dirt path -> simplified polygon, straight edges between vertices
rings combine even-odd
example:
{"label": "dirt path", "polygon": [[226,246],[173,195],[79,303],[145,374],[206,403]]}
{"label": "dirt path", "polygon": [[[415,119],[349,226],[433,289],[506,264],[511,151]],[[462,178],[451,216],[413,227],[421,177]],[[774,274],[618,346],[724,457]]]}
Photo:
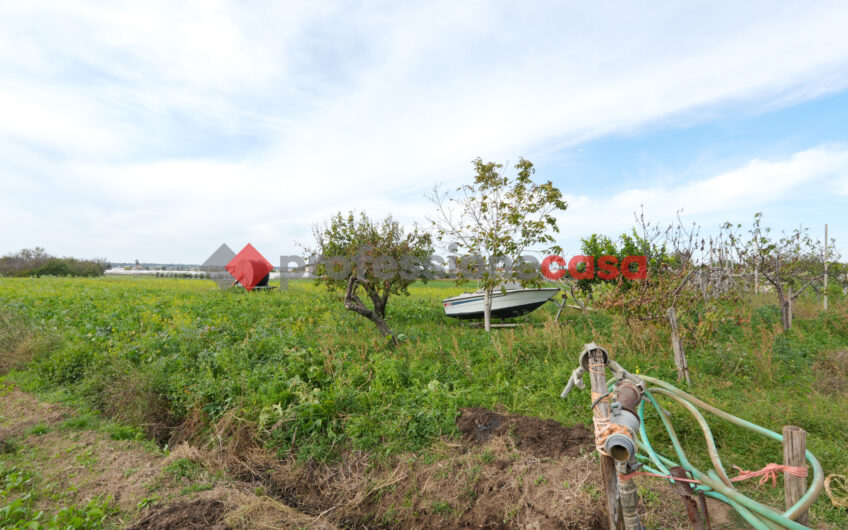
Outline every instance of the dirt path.
{"label": "dirt path", "polygon": [[[27,485],[0,497],[0,505],[30,496],[30,517],[42,510],[45,522],[74,506],[78,513],[100,517],[107,526],[144,529],[196,528],[606,528],[602,490],[590,431],[582,425],[567,427],[553,421],[495,412],[487,409],[464,409],[456,422],[462,437],[460,443],[445,440],[435,444],[427,454],[404,454],[377,466],[365,454],[352,452],[331,466],[280,461],[256,448],[239,452],[239,470],[214,454],[183,444],[166,453],[149,441],[134,439],[133,431],[59,405],[45,403],[10,386],[0,387],[0,471],[14,469],[30,477]],[[642,491],[642,520],[651,528],[688,528],[680,500],[660,481],[650,481]],[[727,523],[727,512],[711,510],[716,529]]]}

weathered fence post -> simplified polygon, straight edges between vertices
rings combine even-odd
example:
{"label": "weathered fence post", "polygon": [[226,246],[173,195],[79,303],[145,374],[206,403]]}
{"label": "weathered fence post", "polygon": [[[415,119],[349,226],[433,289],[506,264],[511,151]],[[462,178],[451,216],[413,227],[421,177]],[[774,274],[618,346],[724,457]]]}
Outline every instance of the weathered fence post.
{"label": "weathered fence post", "polygon": [[685,380],[687,384],[691,384],[687,363],[679,332],[675,309],[674,307],[670,307],[668,311],[668,318],[671,329],[671,336],[675,362],[678,369],[678,381]]}
{"label": "weathered fence post", "polygon": [[561,296],[562,297],[562,301],[559,305],[558,309],[554,318],[554,322],[558,322],[559,319],[565,305],[566,304],[567,296],[564,292]]}
{"label": "weathered fence post", "polygon": [[[806,432],[798,426],[784,426],[782,431],[783,437],[783,462],[785,466],[806,467]],[[785,503],[787,510],[793,505],[805,494],[807,487],[807,477],[801,477],[784,472]],[[806,510],[797,517],[796,522],[807,526],[809,518],[809,514]]]}
{"label": "weathered fence post", "polygon": [[[709,527],[709,523],[705,524],[699,511],[698,504],[693,495],[694,491],[692,487],[689,483],[680,481],[675,481],[675,490],[683,499],[688,518],[694,530],[705,530]],[[674,466],[669,469],[671,475],[676,478],[689,479],[683,466]],[[704,516],[708,522],[709,517],[706,511],[706,506],[704,503]]]}
{"label": "weathered fence post", "polygon": [[823,310],[828,311],[828,297],[827,293],[828,283],[828,226],[829,225],[825,224],[824,233],[824,268],[823,291]]}
{"label": "weathered fence post", "polygon": [[[609,397],[600,398],[607,394],[604,352],[599,348],[594,348],[588,352],[588,370],[590,374],[591,393],[592,401],[600,400],[594,407],[593,412],[595,417],[607,419],[609,415]],[[609,524],[611,529],[623,528],[622,510],[620,509],[618,491],[616,467],[613,459],[608,455],[599,454],[600,458],[600,466],[607,504]]]}

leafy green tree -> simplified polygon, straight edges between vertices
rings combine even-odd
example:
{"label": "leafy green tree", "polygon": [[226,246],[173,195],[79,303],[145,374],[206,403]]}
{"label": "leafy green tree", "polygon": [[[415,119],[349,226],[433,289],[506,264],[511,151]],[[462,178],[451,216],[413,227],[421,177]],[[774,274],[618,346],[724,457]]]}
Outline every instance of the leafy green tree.
{"label": "leafy green tree", "polygon": [[454,244],[458,253],[466,253],[460,259],[457,283],[462,285],[472,276],[478,277],[484,292],[484,320],[486,332],[491,329],[492,292],[510,281],[518,281],[523,287],[541,284],[538,267],[531,267],[523,257],[523,253],[536,245],[550,246],[542,252],[559,251],[552,234],[558,231],[556,212],[566,210],[567,205],[560,191],[550,181],[540,184],[534,183],[531,178],[535,171],[532,162],[522,158],[515,165],[516,175],[508,175],[504,170],[504,165],[492,162],[484,162],[479,157],[473,161],[475,173],[472,183],[458,187],[453,194],[436,187],[428,197],[436,207],[437,215],[430,220],[439,241]]}
{"label": "leafy green tree", "polygon": [[[318,246],[310,252],[320,256],[316,269],[316,283],[324,285],[330,291],[344,291],[344,307],[372,321],[381,333],[396,343],[396,337],[385,321],[387,304],[391,295],[409,295],[408,287],[418,279],[426,280],[427,265],[430,256],[433,252],[431,235],[419,231],[417,227],[407,233],[390,215],[381,221],[370,219],[365,213],[344,215],[339,211],[322,227],[315,227],[314,234]],[[370,305],[359,296],[363,292]]]}

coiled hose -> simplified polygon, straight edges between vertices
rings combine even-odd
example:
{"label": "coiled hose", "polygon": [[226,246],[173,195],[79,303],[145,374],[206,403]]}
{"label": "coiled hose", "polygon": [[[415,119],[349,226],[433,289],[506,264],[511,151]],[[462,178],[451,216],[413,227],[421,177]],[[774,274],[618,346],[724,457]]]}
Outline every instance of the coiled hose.
{"label": "coiled hose", "polygon": [[[800,529],[807,528],[794,520],[811,506],[823,490],[824,477],[821,465],[810,451],[806,451],[806,458],[813,470],[812,486],[790,509],[781,513],[744,495],[734,488],[721,462],[711,431],[700,409],[711,413],[729,422],[779,442],[783,440],[782,435],[722,411],[708,404],[662,380],[640,375],[641,379],[656,386],[645,390],[644,395],[658,413],[672,443],[679,462],[658,453],[652,447],[644,422],[644,400],[639,404],[638,411],[641,422],[637,444],[641,451],[637,457],[648,472],[670,475],[669,467],[680,465],[702,484],[695,485],[697,490],[734,508],[749,524],[758,529]],[[653,395],[663,395],[679,403],[695,418],[702,430],[713,469],[703,472],[690,463],[680,443],[673,426]]]}

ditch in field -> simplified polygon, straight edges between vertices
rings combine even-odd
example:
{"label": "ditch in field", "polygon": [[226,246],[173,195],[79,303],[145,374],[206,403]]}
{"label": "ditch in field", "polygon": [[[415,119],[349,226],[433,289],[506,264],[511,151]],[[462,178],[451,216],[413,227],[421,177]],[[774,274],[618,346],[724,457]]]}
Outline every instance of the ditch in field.
{"label": "ditch in field", "polygon": [[[28,516],[22,508],[17,516],[49,521],[63,510],[82,515],[80,526],[98,527],[100,522],[110,526],[144,529],[185,528],[511,528],[606,528],[600,479],[590,431],[582,425],[565,426],[554,421],[497,412],[482,408],[463,409],[456,422],[462,440],[438,442],[429,452],[403,455],[378,464],[363,452],[350,452],[333,465],[278,460],[256,446],[237,454],[224,448],[200,449],[184,443],[167,451],[131,433],[135,433],[90,414],[81,414],[65,406],[45,403],[8,385],[0,405],[0,439],[3,470],[14,469],[28,477],[28,485],[7,492],[6,505],[28,497]],[[660,483],[652,483],[643,496],[643,518],[655,526],[686,527],[678,500]],[[727,512],[713,508],[714,522],[727,521]]]}

